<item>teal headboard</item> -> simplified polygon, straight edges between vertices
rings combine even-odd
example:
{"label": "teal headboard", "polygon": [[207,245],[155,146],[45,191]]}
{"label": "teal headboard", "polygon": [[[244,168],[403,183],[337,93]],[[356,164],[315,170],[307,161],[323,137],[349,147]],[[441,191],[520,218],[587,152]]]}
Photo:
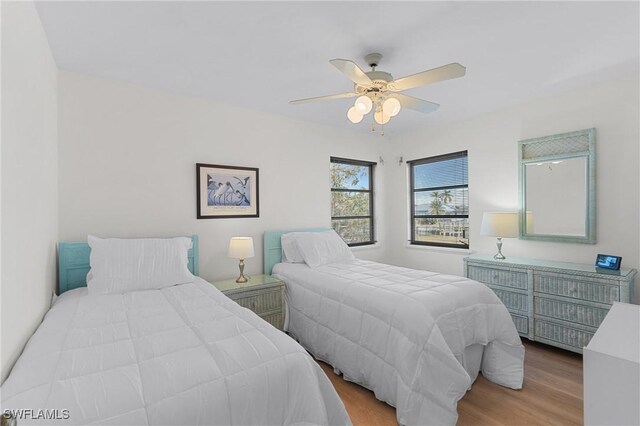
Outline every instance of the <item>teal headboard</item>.
{"label": "teal headboard", "polygon": [[265,231],[263,242],[264,268],[264,274],[270,275],[274,265],[281,262],[282,251],[281,244],[281,235],[292,232],[321,232],[330,231],[332,228],[314,228],[312,229],[301,229],[277,231]]}
{"label": "teal headboard", "polygon": [[[72,289],[86,286],[86,276],[90,269],[90,254],[91,250],[89,246],[86,242],[58,242],[58,295]],[[191,248],[188,253],[188,268],[194,275],[199,276],[199,267],[198,260],[199,256],[198,245],[198,235],[192,235],[191,238],[193,243]]]}

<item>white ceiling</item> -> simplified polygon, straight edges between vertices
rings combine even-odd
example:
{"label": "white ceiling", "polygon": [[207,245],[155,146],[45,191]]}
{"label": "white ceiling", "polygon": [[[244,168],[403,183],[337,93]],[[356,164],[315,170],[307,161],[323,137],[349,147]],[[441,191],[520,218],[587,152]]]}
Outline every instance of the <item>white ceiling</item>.
{"label": "white ceiling", "polygon": [[441,104],[439,111],[426,115],[405,109],[386,128],[396,132],[421,123],[439,123],[494,110],[630,72],[640,72],[639,2],[235,2],[86,2],[40,2],[37,6],[57,64],[62,69],[69,70],[327,124],[368,131],[369,123],[349,124],[345,114],[354,99],[294,106],[288,104],[288,100],[350,91],[354,86],[327,61],[333,58],[352,59],[365,68],[362,56],[374,50],[385,55],[378,69],[388,71],[396,78],[457,61],[467,67],[466,77],[411,90],[405,93]]}

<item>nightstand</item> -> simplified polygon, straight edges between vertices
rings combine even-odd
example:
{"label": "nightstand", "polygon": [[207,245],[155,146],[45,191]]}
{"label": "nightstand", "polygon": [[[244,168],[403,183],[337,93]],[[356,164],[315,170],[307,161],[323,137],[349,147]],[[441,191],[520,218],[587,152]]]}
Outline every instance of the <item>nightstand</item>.
{"label": "nightstand", "polygon": [[240,305],[251,310],[266,321],[281,330],[283,329],[285,313],[284,308],[284,283],[281,281],[269,275],[253,275],[247,283],[236,283],[234,279],[213,282],[212,284],[221,291],[228,297]]}

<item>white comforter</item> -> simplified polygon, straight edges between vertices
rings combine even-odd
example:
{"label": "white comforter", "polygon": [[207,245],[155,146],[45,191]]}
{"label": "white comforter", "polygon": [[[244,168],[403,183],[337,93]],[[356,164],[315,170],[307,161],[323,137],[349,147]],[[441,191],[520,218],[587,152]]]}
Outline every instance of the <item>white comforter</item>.
{"label": "white comforter", "polygon": [[359,383],[373,390],[377,398],[396,406],[398,423],[406,425],[453,424],[457,421],[457,402],[471,386],[471,378],[465,369],[465,347],[475,344],[486,345],[482,361],[482,374],[493,382],[516,389],[522,387],[524,350],[517,332],[506,308],[490,289],[482,284],[465,278],[392,266],[368,261],[357,260],[351,263],[334,263],[313,269],[304,264],[277,264],[272,272],[286,281],[289,312],[288,330],[316,357],[328,362],[343,373],[346,379]]}
{"label": "white comforter", "polygon": [[[171,424],[175,425],[216,424],[258,425],[309,424],[350,424],[344,406],[324,373],[300,345],[246,309],[240,307],[208,283],[199,279],[193,283],[156,290],[139,291],[113,295],[88,296],[85,288],[64,293],[47,314],[44,321],[30,340],[9,377],[2,386],[2,410],[13,409],[33,410],[27,417],[47,416],[69,417],[59,422],[75,424]],[[36,420],[33,424],[51,424],[51,420]],[[19,419],[18,424],[30,424],[29,419]]]}

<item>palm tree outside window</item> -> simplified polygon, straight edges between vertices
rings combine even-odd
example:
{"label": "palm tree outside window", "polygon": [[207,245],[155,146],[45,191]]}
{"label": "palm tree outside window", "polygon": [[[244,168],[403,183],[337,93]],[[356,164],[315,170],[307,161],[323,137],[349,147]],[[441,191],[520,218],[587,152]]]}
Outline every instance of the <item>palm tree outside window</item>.
{"label": "palm tree outside window", "polygon": [[463,248],[469,248],[468,189],[468,159],[467,150],[450,154],[420,159],[408,162],[410,169],[411,229],[410,244]]}

